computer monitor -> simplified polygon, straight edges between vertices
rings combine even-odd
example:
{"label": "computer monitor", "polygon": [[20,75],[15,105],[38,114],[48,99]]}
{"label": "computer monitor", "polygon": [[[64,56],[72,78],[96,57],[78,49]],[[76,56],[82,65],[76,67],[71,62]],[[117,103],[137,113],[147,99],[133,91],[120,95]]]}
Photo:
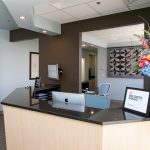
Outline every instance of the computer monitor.
{"label": "computer monitor", "polygon": [[150,92],[143,89],[136,88],[130,87],[126,87],[126,89],[125,93],[123,106],[124,110],[125,110],[135,113],[148,116],[149,115],[150,107]]}
{"label": "computer monitor", "polygon": [[73,93],[63,92],[52,91],[52,96],[53,102],[61,102],[74,104],[81,105],[85,106],[85,99],[84,94]]}
{"label": "computer monitor", "polygon": [[84,94],[71,93],[63,92],[59,92],[53,91],[52,94],[53,103],[52,106],[56,108],[58,108],[70,110],[82,112],[84,112],[85,108],[85,101]]}

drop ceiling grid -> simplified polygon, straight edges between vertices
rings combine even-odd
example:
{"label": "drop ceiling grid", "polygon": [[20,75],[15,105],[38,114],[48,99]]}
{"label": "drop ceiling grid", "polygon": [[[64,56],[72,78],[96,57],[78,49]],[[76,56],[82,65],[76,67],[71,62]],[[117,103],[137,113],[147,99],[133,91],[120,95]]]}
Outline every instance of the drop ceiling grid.
{"label": "drop ceiling grid", "polygon": [[[55,21],[59,23],[65,23],[80,20],[97,17],[102,15],[106,15],[123,12],[128,11],[130,10],[127,8],[134,9],[146,7],[144,4],[147,3],[150,5],[150,0],[135,0],[137,1],[133,3],[133,0],[98,0],[50,0],[46,3],[44,3],[40,5],[35,6],[35,13],[44,17],[51,20]],[[99,1],[102,3],[98,5],[95,3],[97,2]],[[143,4],[144,6],[142,6],[142,2]],[[140,4],[140,6],[138,5],[136,4]]]}
{"label": "drop ceiling grid", "polygon": [[50,2],[52,6],[53,6],[59,9],[62,9],[70,7],[84,4],[89,2],[98,1],[96,0],[57,0],[59,1],[51,2]]}
{"label": "drop ceiling grid", "polygon": [[101,4],[97,5],[96,3],[92,2],[88,3],[88,5],[95,9],[102,14],[105,15],[105,12],[110,12],[114,10],[126,9],[126,12],[128,10],[125,4],[122,0],[101,0]]}

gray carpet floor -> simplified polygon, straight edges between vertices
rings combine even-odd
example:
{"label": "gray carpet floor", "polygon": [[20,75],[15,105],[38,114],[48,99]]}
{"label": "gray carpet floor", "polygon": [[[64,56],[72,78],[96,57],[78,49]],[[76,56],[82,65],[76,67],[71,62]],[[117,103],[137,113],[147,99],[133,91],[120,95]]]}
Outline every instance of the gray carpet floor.
{"label": "gray carpet floor", "polygon": [[4,119],[3,115],[0,114],[0,150],[6,150],[6,145],[5,136],[4,123]]}

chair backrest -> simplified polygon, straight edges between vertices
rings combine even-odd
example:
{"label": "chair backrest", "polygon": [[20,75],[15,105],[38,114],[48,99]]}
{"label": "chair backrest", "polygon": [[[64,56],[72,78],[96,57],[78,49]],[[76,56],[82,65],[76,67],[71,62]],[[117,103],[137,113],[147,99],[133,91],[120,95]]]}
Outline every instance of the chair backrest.
{"label": "chair backrest", "polygon": [[85,95],[85,105],[86,107],[90,107],[104,109],[108,109],[110,106],[110,99],[109,95],[105,96],[96,95],[86,94]]}
{"label": "chair backrest", "polygon": [[110,83],[104,83],[100,84],[100,85],[98,89],[99,91],[98,90],[99,94],[100,95],[104,95],[104,96],[109,94],[109,90],[111,85]]}

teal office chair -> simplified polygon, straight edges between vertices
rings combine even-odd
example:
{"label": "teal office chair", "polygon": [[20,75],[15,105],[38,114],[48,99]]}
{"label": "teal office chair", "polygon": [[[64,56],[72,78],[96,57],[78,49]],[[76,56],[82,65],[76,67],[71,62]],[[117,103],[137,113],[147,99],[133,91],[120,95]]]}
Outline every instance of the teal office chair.
{"label": "teal office chair", "polygon": [[109,91],[111,84],[109,83],[104,83],[100,84],[100,86],[98,88],[98,94],[104,96],[109,95]]}
{"label": "teal office chair", "polygon": [[85,94],[85,105],[86,107],[90,107],[104,109],[108,109],[110,106],[110,99],[109,95],[101,96],[102,95],[97,95]]}
{"label": "teal office chair", "polygon": [[110,106],[110,100],[109,91],[111,84],[109,83],[104,83],[100,84],[100,85],[98,89],[98,94],[100,95],[97,95],[85,94],[85,103],[86,107],[90,107],[104,109],[108,109]]}

